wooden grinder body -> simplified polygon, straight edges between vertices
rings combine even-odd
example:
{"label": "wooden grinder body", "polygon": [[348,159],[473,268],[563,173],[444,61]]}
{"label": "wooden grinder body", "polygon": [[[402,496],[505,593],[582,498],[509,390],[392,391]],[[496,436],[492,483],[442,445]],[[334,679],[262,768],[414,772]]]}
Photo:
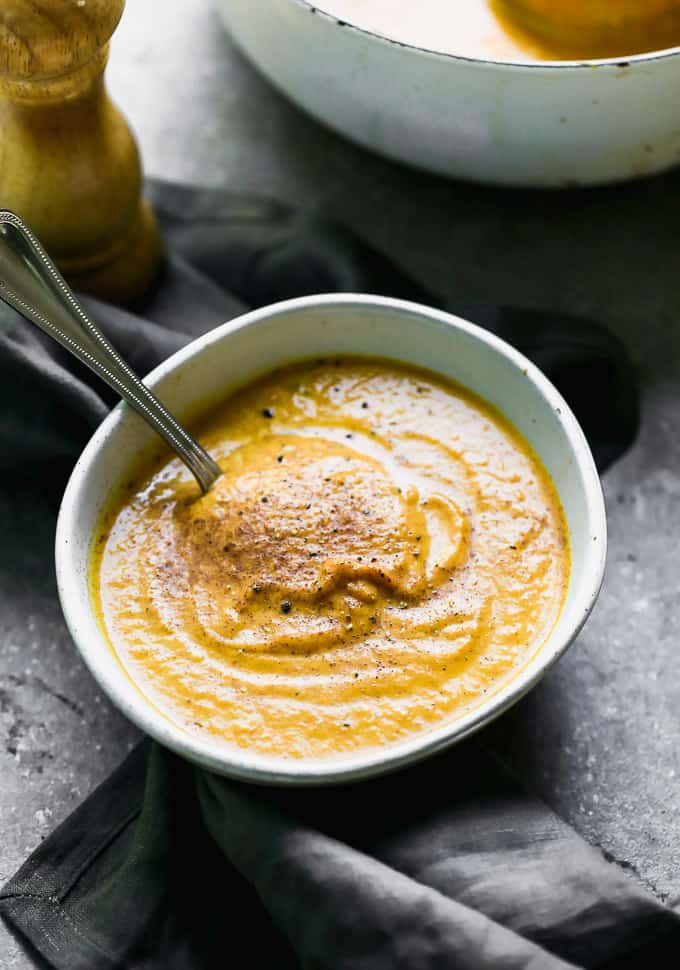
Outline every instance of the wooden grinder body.
{"label": "wooden grinder body", "polygon": [[158,271],[162,248],[153,214],[141,195],[141,167],[136,145],[127,123],[106,94],[103,75],[108,53],[108,42],[122,14],[125,0],[2,0],[0,7],[0,207],[13,209],[29,223],[73,286],[118,302],[132,303],[140,297]]}

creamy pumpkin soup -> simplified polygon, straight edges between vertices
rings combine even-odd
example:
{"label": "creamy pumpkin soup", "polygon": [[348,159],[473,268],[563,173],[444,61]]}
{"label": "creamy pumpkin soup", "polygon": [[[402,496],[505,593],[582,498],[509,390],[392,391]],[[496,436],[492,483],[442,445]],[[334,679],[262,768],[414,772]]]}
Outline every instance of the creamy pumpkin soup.
{"label": "creamy pumpkin soup", "polygon": [[680,44],[680,0],[416,0],[320,0],[319,7],[341,19],[396,40],[431,50],[475,58],[515,62],[623,56],[651,51]]}
{"label": "creamy pumpkin soup", "polygon": [[294,758],[321,757],[395,742],[464,713],[505,682],[537,651],[553,628],[565,598],[570,568],[569,546],[561,504],[546,470],[516,430],[497,412],[469,392],[430,373],[377,359],[304,362],[278,371],[235,393],[206,417],[196,430],[225,473],[204,497],[179,461],[167,460],[130,485],[105,517],[93,554],[91,578],[103,628],[127,673],[158,708],[188,731],[254,751]]}
{"label": "creamy pumpkin soup", "polygon": [[490,0],[492,6],[505,28],[519,41],[528,38],[542,47],[544,57],[567,58],[587,57],[592,58],[617,57],[654,51],[680,44],[680,0]]}

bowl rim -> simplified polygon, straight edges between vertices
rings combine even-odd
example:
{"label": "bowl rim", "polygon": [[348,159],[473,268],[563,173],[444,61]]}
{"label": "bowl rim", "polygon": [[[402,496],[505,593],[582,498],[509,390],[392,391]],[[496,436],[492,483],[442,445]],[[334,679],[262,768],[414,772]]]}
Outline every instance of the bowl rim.
{"label": "bowl rim", "polygon": [[55,537],[55,558],[58,592],[66,623],[81,657],[99,685],[115,706],[144,732],[183,757],[214,772],[251,783],[304,786],[343,783],[378,776],[423,759],[469,736],[505,712],[538,682],[574,641],[596,602],[604,577],[607,541],[606,512],[599,476],[587,441],[569,405],[540,369],[511,345],[484,328],[449,313],[409,301],[364,294],[344,293],[302,297],[268,305],[241,315],[196,338],[162,362],[144,378],[152,388],[216,344],[226,341],[235,333],[258,323],[302,311],[329,311],[343,307],[358,310],[382,309],[389,313],[404,314],[448,326],[481,342],[522,372],[556,416],[564,432],[583,483],[587,527],[598,541],[589,543],[581,568],[581,596],[572,609],[574,620],[558,639],[553,631],[536,654],[503,686],[467,713],[392,745],[329,758],[296,760],[232,749],[187,733],[153,705],[120,665],[114,679],[103,669],[102,650],[107,651],[109,660],[116,657],[95,619],[90,596],[83,602],[77,552],[73,552],[72,536],[77,535],[81,490],[101,451],[130,413],[130,407],[121,401],[96,429],[73,468],[60,506]]}
{"label": "bowl rim", "polygon": [[680,45],[632,55],[620,55],[612,57],[559,60],[542,60],[512,61],[500,59],[475,57],[443,51],[419,45],[415,43],[398,39],[375,29],[364,26],[350,19],[342,18],[318,5],[326,0],[290,0],[295,4],[304,8],[311,13],[328,20],[337,26],[355,33],[366,36],[383,44],[408,50],[425,55],[470,65],[498,67],[520,70],[530,69],[573,70],[588,68],[609,67],[628,68],[633,64],[668,59],[680,54]]}

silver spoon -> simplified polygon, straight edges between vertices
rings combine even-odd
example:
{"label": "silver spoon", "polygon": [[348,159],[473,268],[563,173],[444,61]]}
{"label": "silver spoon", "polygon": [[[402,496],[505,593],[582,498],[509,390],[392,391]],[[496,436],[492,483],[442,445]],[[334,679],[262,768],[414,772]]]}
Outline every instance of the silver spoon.
{"label": "silver spoon", "polygon": [[219,466],[141,381],[88,317],[35,236],[19,217],[9,211],[0,210],[0,298],[54,339],[86,365],[132,406],[169,445],[195,476],[203,493],[207,492],[222,473]]}

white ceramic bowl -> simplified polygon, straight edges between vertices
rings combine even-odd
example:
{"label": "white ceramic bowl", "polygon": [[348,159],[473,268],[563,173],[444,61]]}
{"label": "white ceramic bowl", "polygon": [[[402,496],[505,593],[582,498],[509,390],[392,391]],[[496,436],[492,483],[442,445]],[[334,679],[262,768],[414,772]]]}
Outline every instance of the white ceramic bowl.
{"label": "white ceramic bowl", "polygon": [[120,404],[97,430],[77,463],[64,496],[57,526],[56,559],[59,594],[68,626],[86,664],[110,699],[144,731],[178,753],[217,772],[254,782],[314,784],[361,778],[396,768],[458,741],[499,715],[534,685],[574,639],[593,606],[602,581],[605,560],[606,520],[598,474],[583,433],[563,398],[537,368],[506,343],[478,327],[453,316],[414,304],[372,296],[330,295],[288,301],[249,313],[208,333],[168,359],[146,381],[180,417],[191,416],[245,382],[281,364],[312,356],[363,354],[410,362],[459,381],[499,408],[529,440],[543,460],[561,495],[571,539],[573,566],[565,608],[549,640],[514,678],[467,715],[392,746],[329,759],[291,760],[252,753],[191,736],[157,710],[126,675],[98,626],[88,586],[88,561],[97,522],[113,488],[132,474],[142,453],[158,444],[154,434],[126,405]]}
{"label": "white ceramic bowl", "polygon": [[390,157],[438,173],[482,182],[518,186],[564,187],[597,184],[643,176],[669,168],[680,161],[680,100],[674,95],[680,84],[680,48],[617,59],[519,64],[488,61],[435,52],[388,38],[323,12],[308,0],[215,0],[223,19],[233,38],[261,72],[313,116],[357,142]]}

